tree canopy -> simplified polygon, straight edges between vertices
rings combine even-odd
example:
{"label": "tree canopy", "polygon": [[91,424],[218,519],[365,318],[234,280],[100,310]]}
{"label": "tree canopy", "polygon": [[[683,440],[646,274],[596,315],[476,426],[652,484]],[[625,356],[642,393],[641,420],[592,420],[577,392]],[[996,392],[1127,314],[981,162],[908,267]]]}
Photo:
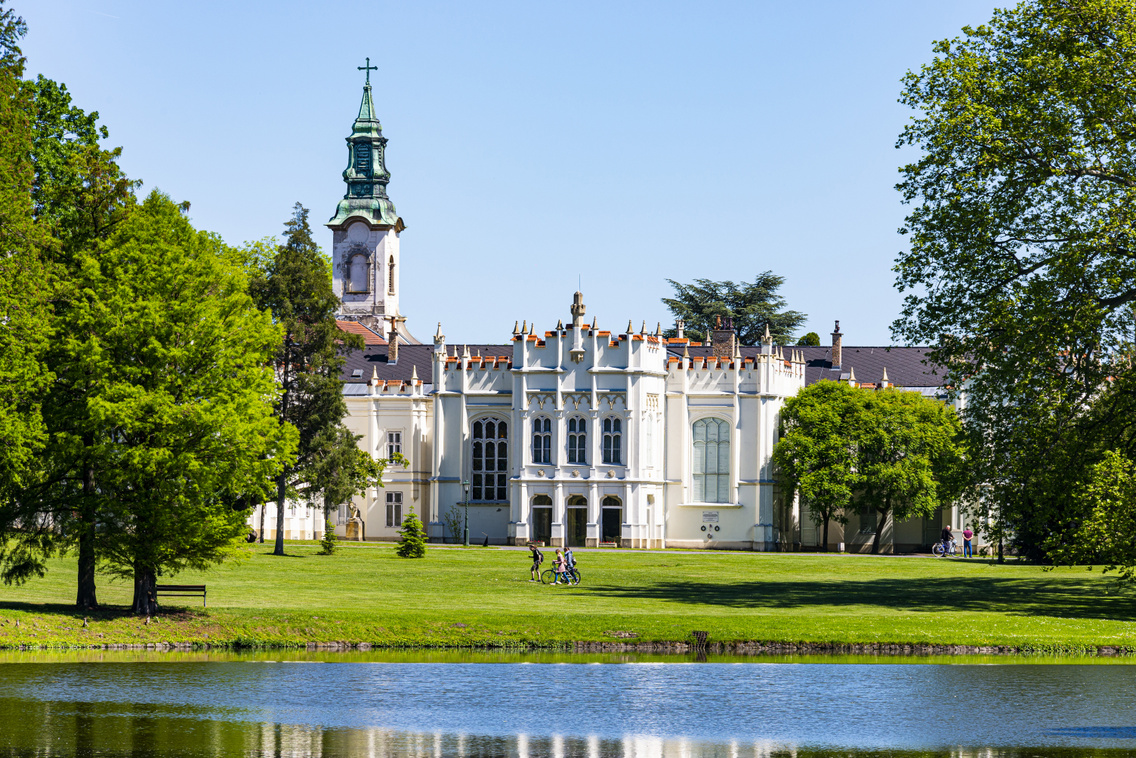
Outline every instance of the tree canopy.
{"label": "tree canopy", "polygon": [[252,293],[261,307],[270,311],[284,336],[274,360],[281,392],[275,408],[278,421],[297,430],[298,442],[295,461],[276,473],[277,526],[274,554],[284,555],[284,511],[288,497],[298,497],[325,505],[324,496],[339,498],[360,490],[381,474],[381,465],[376,472],[374,462],[361,460],[356,450],[356,438],[341,425],[347,411],[340,378],[344,349],[363,347],[360,338],[337,329],[335,315],[339,301],[332,288],[331,271],[311,235],[307,209],[297,203],[292,217],[285,225],[285,238],[261,277],[252,283]]}
{"label": "tree canopy", "polygon": [[1076,493],[1109,449],[1132,459],[1136,451],[1133,357],[1136,294],[1136,101],[1131,97],[1136,76],[1136,6],[1126,0],[1028,0],[1011,9],[996,11],[988,25],[964,28],[960,37],[935,43],[933,61],[905,77],[901,101],[917,112],[898,143],[921,151],[917,159],[901,169],[900,193],[912,208],[901,231],[911,243],[895,264],[897,287],[906,294],[904,310],[893,328],[906,341],[932,343],[931,358],[949,369],[951,386],[967,392],[966,426],[974,447],[975,485],[987,514],[999,521],[998,529],[1026,555],[1046,559],[1047,547],[1076,538],[1071,513]]}
{"label": "tree canopy", "polygon": [[[688,285],[667,279],[674,290],[674,297],[661,298],[675,318],[684,320],[684,332],[687,337],[700,341],[708,341],[718,319],[732,319],[740,344],[755,345],[762,341],[767,325],[775,344],[792,344],[792,336],[805,320],[805,313],[785,309],[787,302],[777,293],[785,279],[768,271],[757,275],[752,283],[698,279]],[[667,336],[676,336],[676,330],[672,328],[666,331]]]}

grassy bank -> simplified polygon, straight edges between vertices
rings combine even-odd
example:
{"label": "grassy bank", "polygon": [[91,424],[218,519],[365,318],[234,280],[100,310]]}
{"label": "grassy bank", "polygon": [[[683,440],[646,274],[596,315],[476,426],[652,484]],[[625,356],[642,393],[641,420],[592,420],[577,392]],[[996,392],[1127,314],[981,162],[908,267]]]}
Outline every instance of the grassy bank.
{"label": "grassy bank", "polygon": [[189,572],[160,581],[209,585],[209,609],[179,597],[163,600],[164,612],[149,622],[127,615],[131,586],[100,576],[99,597],[105,609],[93,614],[76,614],[69,606],[74,597],[75,561],[54,561],[47,576],[20,587],[0,587],[0,648],[172,643],[218,646],[288,646],[335,642],[381,646],[563,646],[573,642],[688,642],[692,630],[708,630],[711,642],[754,641],[797,643],[1005,646],[1043,651],[1094,649],[1100,646],[1136,649],[1136,599],[1114,593],[1111,580],[1080,570],[1045,571],[1033,566],[929,558],[799,554],[578,552],[584,583],[577,587],[553,587],[530,583],[526,552],[498,549],[431,548],[425,560],[399,559],[390,546],[345,545],[336,556],[319,556],[314,545],[289,544],[287,557],[271,557],[269,546],[249,546],[240,561],[203,574]]}

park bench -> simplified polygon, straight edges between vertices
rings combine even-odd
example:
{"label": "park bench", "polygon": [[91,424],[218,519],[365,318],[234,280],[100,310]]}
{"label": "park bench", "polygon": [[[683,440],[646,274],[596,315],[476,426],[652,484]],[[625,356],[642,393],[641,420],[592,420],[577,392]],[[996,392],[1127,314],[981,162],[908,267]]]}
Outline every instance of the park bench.
{"label": "park bench", "polygon": [[207,607],[206,598],[206,585],[156,585],[155,589],[156,595],[181,596],[200,596],[203,601],[203,607]]}

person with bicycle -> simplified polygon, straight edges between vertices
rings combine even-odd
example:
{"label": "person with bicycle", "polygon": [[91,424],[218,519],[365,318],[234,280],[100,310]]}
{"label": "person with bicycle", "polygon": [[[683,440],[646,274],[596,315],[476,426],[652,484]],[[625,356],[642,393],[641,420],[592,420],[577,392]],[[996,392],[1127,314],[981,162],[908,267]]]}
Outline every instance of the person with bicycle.
{"label": "person with bicycle", "polygon": [[529,546],[532,560],[531,573],[531,581],[538,582],[540,579],[540,567],[543,562],[543,555],[535,543],[530,543]]}
{"label": "person with bicycle", "polygon": [[954,542],[951,525],[947,524],[942,530],[941,535],[941,540],[943,547],[943,551],[944,555],[954,555]]}
{"label": "person with bicycle", "polygon": [[[559,584],[565,572],[566,564],[561,550],[557,549],[556,552],[556,557],[554,561],[554,567],[555,575],[553,585]],[[563,581],[567,584],[567,578]]]}

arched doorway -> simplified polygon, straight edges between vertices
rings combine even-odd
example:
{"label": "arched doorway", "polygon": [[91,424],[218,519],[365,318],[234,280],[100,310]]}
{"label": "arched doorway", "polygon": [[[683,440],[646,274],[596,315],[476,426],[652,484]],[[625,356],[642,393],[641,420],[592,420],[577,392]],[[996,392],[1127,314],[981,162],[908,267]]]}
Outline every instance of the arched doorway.
{"label": "arched doorway", "polygon": [[532,500],[531,518],[532,532],[532,540],[540,541],[547,545],[551,544],[552,504],[552,498],[546,495],[535,495]]}
{"label": "arched doorway", "polygon": [[574,547],[584,547],[586,542],[587,516],[587,499],[579,495],[572,495],[567,498],[566,519],[566,545]]}
{"label": "arched doorway", "polygon": [[616,496],[604,496],[601,505],[601,531],[600,538],[601,542],[619,544],[622,532],[621,528],[623,520],[622,513],[623,509],[621,501]]}

